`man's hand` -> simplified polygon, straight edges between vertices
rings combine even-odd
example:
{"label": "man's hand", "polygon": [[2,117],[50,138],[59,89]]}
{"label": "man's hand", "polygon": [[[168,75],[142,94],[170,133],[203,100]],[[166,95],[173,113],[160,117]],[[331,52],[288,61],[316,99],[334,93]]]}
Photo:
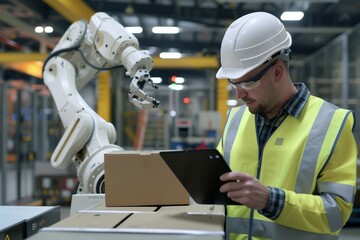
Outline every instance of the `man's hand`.
{"label": "man's hand", "polygon": [[270,193],[270,190],[259,181],[259,180],[252,176],[244,173],[238,172],[229,172],[220,176],[220,180],[226,182],[221,186],[220,191],[227,194],[228,197],[233,200],[250,208],[255,208],[253,209],[261,210],[267,207],[268,202]]}

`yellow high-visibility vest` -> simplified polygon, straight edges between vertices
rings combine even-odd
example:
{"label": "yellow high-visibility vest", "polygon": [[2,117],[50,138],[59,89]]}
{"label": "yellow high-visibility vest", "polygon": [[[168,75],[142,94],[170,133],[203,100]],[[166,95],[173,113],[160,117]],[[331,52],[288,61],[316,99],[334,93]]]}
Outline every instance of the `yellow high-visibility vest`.
{"label": "yellow high-visibility vest", "polygon": [[[222,153],[233,171],[239,171],[258,177],[262,184],[284,190],[286,195],[284,207],[276,220],[272,221],[261,214],[244,206],[227,206],[226,230],[228,239],[247,239],[250,224],[252,224],[252,239],[300,240],[307,239],[338,239],[339,232],[348,219],[351,213],[356,189],[356,170],[357,148],[353,133],[354,118],[351,111],[339,108],[317,97],[311,96],[297,119],[289,115],[267,141],[260,157],[256,130],[255,115],[250,113],[244,105],[233,109],[229,112],[223,136],[217,148]],[[253,218],[250,223],[250,212],[254,211]]]}

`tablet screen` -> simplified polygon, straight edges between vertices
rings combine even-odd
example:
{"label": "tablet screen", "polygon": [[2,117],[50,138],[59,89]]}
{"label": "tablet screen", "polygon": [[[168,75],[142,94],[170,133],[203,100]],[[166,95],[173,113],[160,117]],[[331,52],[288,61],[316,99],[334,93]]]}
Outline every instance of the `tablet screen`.
{"label": "tablet screen", "polygon": [[199,204],[211,204],[234,205],[239,205],[239,203],[233,201],[226,196],[226,194],[220,192],[220,188],[224,183],[219,178],[222,174],[231,171],[221,154],[215,149],[203,149],[199,150],[160,151],[160,155],[179,180],[183,185],[195,202]]}

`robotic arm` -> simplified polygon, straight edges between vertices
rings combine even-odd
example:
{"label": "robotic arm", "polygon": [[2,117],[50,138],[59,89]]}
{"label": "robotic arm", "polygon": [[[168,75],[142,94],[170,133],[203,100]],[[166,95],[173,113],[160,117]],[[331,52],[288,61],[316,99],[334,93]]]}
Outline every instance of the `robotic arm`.
{"label": "robotic arm", "polygon": [[104,154],[115,150],[122,151],[122,148],[114,144],[116,140],[116,132],[114,126],[100,117],[97,113],[90,108],[81,96],[78,91],[97,75],[102,70],[107,70],[118,67],[125,67],[127,75],[132,78],[130,85],[129,99],[137,108],[155,108],[159,106],[159,102],[143,90],[145,84],[147,83],[156,88],[155,84],[151,81],[149,72],[153,66],[152,58],[147,53],[139,50],[139,44],[135,36],[126,31],[124,27],[108,15],[100,12],[93,15],[89,23],[82,21],[74,22],[67,30],[57,45],[45,61],[43,71],[43,78],[53,97],[61,120],[65,128],[65,132],[51,157],[51,163],[53,167],[63,169],[73,162],[76,166],[79,182],[78,193],[104,193]]}

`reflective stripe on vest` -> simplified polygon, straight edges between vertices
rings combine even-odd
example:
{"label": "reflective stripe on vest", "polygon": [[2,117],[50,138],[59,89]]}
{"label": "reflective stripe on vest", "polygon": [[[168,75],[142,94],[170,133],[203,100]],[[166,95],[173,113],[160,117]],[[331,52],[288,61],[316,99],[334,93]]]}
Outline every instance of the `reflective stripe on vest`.
{"label": "reflective stripe on vest", "polygon": [[[287,227],[271,222],[263,221],[254,219],[253,230],[253,236],[261,236],[265,238],[280,240],[314,240],[337,240],[338,236],[326,234],[319,234],[307,232],[302,231]],[[247,227],[249,223],[248,219],[244,219],[229,217],[227,217],[226,226],[227,232],[241,234],[248,234]],[[239,226],[244,226],[243,228],[239,228]],[[229,237],[226,238],[229,239]]]}
{"label": "reflective stripe on vest", "polygon": [[[306,144],[300,164],[298,177],[296,183],[295,192],[300,193],[311,193],[312,181],[308,181],[314,177],[317,162],[312,160],[318,158],[333,116],[338,107],[325,101],[321,107],[317,115],[314,123],[310,131],[308,141]],[[332,231],[337,231],[342,225],[340,208],[332,195],[338,195],[348,202],[352,202],[354,189],[350,186],[343,186],[339,187],[336,183],[325,183],[317,182],[317,189],[318,193],[327,193],[320,195],[327,213],[327,217],[329,226]],[[255,219],[253,227],[253,235],[255,235],[272,238],[274,234],[280,234],[284,236],[290,236],[286,234],[291,232],[292,239],[320,239],[332,239],[338,239],[338,237],[331,235],[315,234],[281,226],[274,223]],[[243,104],[234,115],[229,124],[228,132],[225,140],[224,153],[224,158],[230,166],[230,155],[238,130],[242,118],[246,107]],[[247,227],[249,219],[243,219],[227,217],[227,234],[232,233],[247,234],[247,232],[240,232],[248,230],[246,227],[239,229],[239,224]],[[350,112],[349,111],[343,121],[341,128],[345,123],[347,116]],[[270,236],[263,236],[263,234],[270,234]],[[278,235],[275,239],[281,239]],[[331,196],[328,192],[333,193]],[[261,233],[260,235],[255,233]],[[329,157],[331,157],[332,152]]]}
{"label": "reflective stripe on vest", "polygon": [[225,141],[225,149],[223,146],[224,152],[224,158],[229,166],[230,166],[230,155],[233,143],[237,134],[238,130],[240,124],[239,124],[241,120],[246,107],[244,106],[246,105],[242,105],[234,115],[229,124],[229,128],[227,129],[231,129],[231,132],[227,131],[227,135]]}
{"label": "reflective stripe on vest", "polygon": [[334,113],[334,109],[324,102],[316,118],[309,135],[305,148],[299,169],[300,174],[298,174],[297,182],[296,183],[295,192],[300,193],[308,193],[311,191],[311,187],[312,183],[309,179],[313,179],[314,173],[316,169],[317,162],[313,160],[318,158],[319,154],[323,143]]}

